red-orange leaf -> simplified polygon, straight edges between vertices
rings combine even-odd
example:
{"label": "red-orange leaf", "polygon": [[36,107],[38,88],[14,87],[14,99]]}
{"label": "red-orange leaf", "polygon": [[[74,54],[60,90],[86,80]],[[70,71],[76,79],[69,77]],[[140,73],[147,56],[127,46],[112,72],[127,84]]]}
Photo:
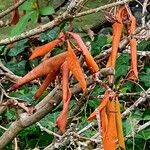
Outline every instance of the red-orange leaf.
{"label": "red-orange leaf", "polygon": [[[137,65],[137,42],[135,38],[131,38],[130,42],[129,45],[130,43],[131,55],[131,67],[128,77],[128,79],[136,80],[134,81],[138,80],[138,76]],[[131,35],[135,33],[136,29],[136,18],[131,14],[130,13],[130,17],[131,23],[129,27],[128,26],[129,30],[129,34]]]}
{"label": "red-orange leaf", "polygon": [[[111,93],[107,90],[104,94],[104,96],[101,103],[98,108],[99,112],[101,112],[106,106],[109,100],[110,95],[108,94]],[[88,117],[88,121],[91,121],[96,118],[96,112],[95,111]]]}
{"label": "red-orange leaf", "polygon": [[62,65],[62,95],[63,103],[67,102],[68,98],[68,95],[70,95],[69,92],[69,85],[68,81],[69,75],[69,70],[67,61],[65,61]]}
{"label": "red-orange leaf", "polygon": [[69,108],[69,104],[70,98],[69,98],[66,103],[64,103],[62,112],[60,114],[56,121],[56,123],[61,132],[64,133],[66,131],[67,121],[68,112]]}
{"label": "red-orange leaf", "polygon": [[43,93],[51,82],[53,82],[56,78],[58,72],[50,72],[46,77],[46,78],[37,91],[34,96],[35,99],[38,99]]}
{"label": "red-orange leaf", "polygon": [[117,55],[119,44],[120,41],[123,28],[123,24],[122,19],[123,15],[122,17],[125,8],[124,6],[120,6],[117,12],[116,17],[117,21],[114,23],[112,27],[113,27],[113,34],[112,47],[112,51],[110,56],[106,67],[110,67],[114,69],[115,67],[117,56]]}
{"label": "red-orange leaf", "polygon": [[69,108],[69,104],[71,96],[71,91],[70,93],[68,81],[69,73],[68,63],[65,61],[62,66],[62,96],[63,94],[62,98],[63,96],[62,102],[63,100],[63,109],[58,118],[57,119],[56,123],[61,132],[64,133],[66,129],[67,123],[67,119]]}
{"label": "red-orange leaf", "polygon": [[69,41],[67,39],[68,48],[68,52],[67,59],[68,65],[70,70],[78,81],[84,93],[86,90],[86,82],[84,76],[84,75],[80,66],[80,64],[71,46]]}
{"label": "red-orange leaf", "polygon": [[103,109],[102,109],[100,113],[101,119],[102,133],[103,140],[105,138],[107,130],[108,124],[108,117],[106,112],[106,108],[105,108]]}
{"label": "red-orange leaf", "polygon": [[[16,10],[15,8],[13,12],[12,12],[10,24],[15,25],[18,23],[19,19],[19,12],[17,7]],[[18,2],[18,0],[14,0],[14,4]]]}
{"label": "red-orange leaf", "polygon": [[67,55],[66,51],[65,53],[62,53],[49,59],[44,61],[36,67],[22,78],[18,79],[14,85],[10,87],[9,91],[10,89],[10,91],[18,89],[19,87],[31,81],[40,77],[45,76],[49,74],[51,73],[49,72],[54,72],[54,73],[58,71],[60,67],[65,60]]}
{"label": "red-orange leaf", "polygon": [[29,59],[31,60],[37,57],[42,56],[48,53],[49,51],[50,53],[53,49],[54,48],[59,44],[64,41],[64,37],[65,38],[63,33],[61,33],[59,37],[56,39],[42,46],[37,47],[32,53],[32,54]]}
{"label": "red-orange leaf", "polygon": [[109,106],[108,119],[108,126],[107,131],[105,137],[103,141],[104,146],[104,150],[116,150],[117,146],[117,139],[118,141],[117,136],[116,124],[115,113],[116,113],[115,110],[115,103],[114,99],[110,102]]}
{"label": "red-orange leaf", "polygon": [[120,106],[119,101],[117,96],[116,99],[116,121],[117,131],[119,146],[124,150],[125,150],[125,146],[123,133],[122,122],[120,110]]}
{"label": "red-orange leaf", "polygon": [[87,65],[92,73],[95,73],[99,71],[99,67],[98,66],[94,60],[94,59],[91,55],[86,46],[79,35],[75,33],[71,32],[68,32],[76,41],[78,45],[82,51],[86,62],[87,64]]}

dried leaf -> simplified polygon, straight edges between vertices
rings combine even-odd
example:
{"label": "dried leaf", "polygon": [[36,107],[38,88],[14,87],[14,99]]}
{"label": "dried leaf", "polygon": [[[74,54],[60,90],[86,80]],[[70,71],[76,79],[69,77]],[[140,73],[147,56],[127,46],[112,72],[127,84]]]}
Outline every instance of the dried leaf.
{"label": "dried leaf", "polygon": [[117,136],[116,124],[115,113],[115,103],[114,99],[110,102],[109,106],[108,119],[108,125],[106,134],[104,140],[103,138],[104,149],[107,150],[116,150],[117,148],[117,139],[118,141]]}
{"label": "dried leaf", "polygon": [[114,69],[115,67],[117,56],[119,45],[120,40],[121,38],[123,27],[123,21],[122,19],[123,15],[122,17],[124,10],[125,12],[125,8],[124,6],[120,6],[117,12],[116,17],[116,21],[113,25],[112,28],[113,26],[113,34],[112,47],[112,51],[108,61],[106,67],[110,67]]}
{"label": "dried leaf", "polygon": [[[101,103],[98,108],[99,112],[101,112],[106,106],[109,100],[110,95],[108,94],[111,93],[107,90],[104,94],[104,96]],[[88,117],[88,121],[91,121],[96,118],[96,112],[95,111]]]}
{"label": "dried leaf", "polygon": [[65,53],[62,53],[53,57],[49,59],[44,61],[36,67],[22,78],[18,79],[16,82],[16,84],[12,85],[9,89],[9,91],[12,91],[17,89],[21,86],[31,81],[40,77],[45,76],[51,73],[55,73],[58,72],[58,71],[65,60],[67,56],[67,55],[66,51]]}
{"label": "dried leaf", "polygon": [[63,100],[63,109],[58,118],[57,119],[56,123],[61,132],[64,133],[66,129],[67,124],[67,120],[69,108],[69,104],[71,96],[71,93],[69,89],[68,79],[69,75],[69,70],[67,61],[65,61],[62,66],[62,93],[63,91],[62,96],[63,94],[62,98],[63,96],[62,102]]}
{"label": "dried leaf", "polygon": [[120,106],[119,101],[117,96],[116,99],[116,121],[117,131],[119,146],[124,150],[125,150],[125,145],[123,133],[122,122],[120,110]]}
{"label": "dried leaf", "polygon": [[92,73],[95,73],[99,71],[99,67],[98,66],[94,60],[94,59],[91,55],[86,46],[79,35],[75,33],[71,32],[68,32],[76,41],[78,45],[82,51],[84,57],[88,67]]}
{"label": "dried leaf", "polygon": [[[137,65],[137,40],[135,38],[131,38],[130,43],[129,41],[131,52],[131,66],[130,71],[128,76],[128,80],[129,79],[136,81],[138,80],[138,76]],[[131,14],[130,13],[130,17],[131,23],[129,27],[128,26],[129,30],[129,34],[131,35],[135,33],[136,29],[136,18]]]}
{"label": "dried leaf", "polygon": [[58,73],[59,72],[50,72],[46,77],[46,78],[37,91],[34,96],[35,99],[37,99],[41,96],[48,86],[49,84],[55,80]]}
{"label": "dried leaf", "polygon": [[71,46],[69,41],[67,39],[68,48],[68,52],[67,59],[68,65],[70,70],[78,81],[84,93],[86,90],[86,82],[84,76],[84,75],[80,66],[80,64]]}
{"label": "dried leaf", "polygon": [[37,57],[42,56],[43,56],[49,52],[51,52],[53,49],[54,48],[59,44],[65,40],[65,38],[63,33],[61,33],[59,37],[56,39],[42,46],[37,47],[32,53],[32,54],[29,59],[31,60]]}

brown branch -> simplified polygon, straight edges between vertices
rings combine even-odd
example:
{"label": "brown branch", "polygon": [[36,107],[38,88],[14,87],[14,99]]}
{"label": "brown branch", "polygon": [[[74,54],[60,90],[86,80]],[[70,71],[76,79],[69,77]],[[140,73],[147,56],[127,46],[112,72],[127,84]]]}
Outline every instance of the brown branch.
{"label": "brown branch", "polygon": [[72,0],[69,5],[66,11],[61,15],[57,17],[52,21],[48,23],[37,27],[33,29],[26,32],[24,32],[21,34],[17,36],[11,37],[13,38],[8,38],[1,40],[0,41],[0,45],[10,44],[10,43],[18,41],[22,39],[24,39],[30,37],[34,35],[36,35],[48,30],[49,29],[51,29],[59,25],[66,20],[71,19],[72,17],[75,13],[78,7],[79,8],[81,7],[83,2],[85,1],[83,0]]}
{"label": "brown branch", "polygon": [[0,14],[0,18],[2,18],[7,15],[12,11],[24,3],[26,0],[20,0],[19,2],[13,5],[7,9],[1,12]]}
{"label": "brown branch", "polygon": [[94,13],[96,13],[105,9],[113,7],[127,3],[131,1],[134,1],[132,0],[123,0],[121,1],[120,1],[108,4],[107,5],[101,6],[97,8],[92,9],[82,12],[79,13],[73,16],[75,19],[75,17],[79,17]]}
{"label": "brown branch", "polygon": [[[79,9],[82,5],[80,4],[84,3],[84,0],[80,0],[80,2],[78,3],[77,2],[77,0],[74,0],[71,5],[69,5],[66,11],[61,15],[57,17],[52,21],[46,24],[40,26],[28,31],[24,32],[21,34],[20,35],[9,38],[4,39],[0,40],[0,45],[4,45],[9,44],[13,42],[15,42],[29,37],[39,34],[48,30],[48,29],[52,29],[57,26],[59,25],[66,20],[70,19],[74,17],[79,17],[85,15],[90,12],[91,13],[95,13],[95,11],[96,9],[93,10],[92,8],[91,12],[89,9],[88,13],[86,10],[86,13],[84,12],[76,14],[76,12],[74,15],[74,11],[72,12],[71,10],[76,10],[79,6]],[[114,3],[113,3],[99,7],[98,9],[97,7],[97,11],[98,11],[108,8],[123,4],[126,2],[133,1],[131,0],[123,0],[125,1],[121,1]],[[77,4],[75,8],[74,5],[74,3],[75,5],[77,3],[78,5]],[[73,8],[72,6],[73,4]]]}
{"label": "brown branch", "polygon": [[[20,119],[19,119],[12,123],[12,124],[8,129],[0,138],[0,149],[3,149],[9,142],[13,140],[18,133],[23,129],[33,124],[41,119],[46,115],[49,113],[60,103],[61,99],[61,90],[60,92],[58,85],[54,90],[49,93],[40,103],[35,106],[35,107],[37,111],[33,114],[29,116],[27,113],[24,113],[20,114]],[[77,84],[72,88],[71,89],[71,93],[74,94],[75,94],[81,91],[81,89],[79,84]],[[94,76],[89,76],[87,79],[87,85],[89,85],[93,83],[94,82],[93,77]],[[103,71],[104,73],[104,68]],[[99,73],[101,73],[100,71]]]}

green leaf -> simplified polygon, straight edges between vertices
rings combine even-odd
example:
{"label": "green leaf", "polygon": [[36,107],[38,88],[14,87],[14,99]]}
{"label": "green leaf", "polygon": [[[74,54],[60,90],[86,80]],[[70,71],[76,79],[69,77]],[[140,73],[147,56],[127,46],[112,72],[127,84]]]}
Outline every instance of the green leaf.
{"label": "green leaf", "polygon": [[150,87],[150,68],[148,68],[147,67],[146,72],[142,72],[139,74],[139,78],[141,82],[143,82],[146,87]]}
{"label": "green leaf", "polygon": [[59,33],[57,32],[59,32],[58,28],[56,28],[52,30],[48,30],[47,32],[41,34],[39,38],[37,39],[42,42],[54,40],[58,35]]}
{"label": "green leaf", "polygon": [[55,126],[55,122],[60,112],[55,112],[50,114],[49,114],[46,116],[41,120],[40,121],[40,122],[42,125],[50,130],[54,130],[53,129]]}
{"label": "green leaf", "polygon": [[129,66],[129,54],[124,54],[120,55],[120,56],[117,60],[116,66],[115,69],[115,77],[116,79],[122,76],[125,76],[127,73]]}
{"label": "green leaf", "polygon": [[149,108],[145,110],[142,117],[143,120],[150,120],[150,108]]}
{"label": "green leaf", "polygon": [[24,10],[28,12],[29,11],[35,10],[34,9],[33,5],[36,3],[36,0],[28,0],[22,4],[19,8],[22,10]]}
{"label": "green leaf", "polygon": [[27,48],[28,47],[27,42],[29,40],[22,40],[18,42],[16,43],[18,44],[14,45],[16,46],[9,50],[11,51],[8,52],[8,56],[16,56],[25,50],[25,48]]}
{"label": "green leaf", "polygon": [[136,138],[140,138],[145,140],[149,140],[150,138],[150,128],[146,128],[148,129],[144,129],[144,130],[139,132],[136,136]]}
{"label": "green leaf", "polygon": [[40,15],[44,16],[49,15],[51,15],[55,13],[55,11],[53,7],[51,6],[43,6],[45,7],[41,7],[39,11],[40,11]]}
{"label": "green leaf", "polygon": [[0,55],[4,52],[5,46],[0,46]]}
{"label": "green leaf", "polygon": [[16,119],[16,112],[14,108],[12,109],[7,109],[6,113],[5,114],[5,115],[7,119],[7,120],[12,121]]}
{"label": "green leaf", "polygon": [[11,61],[6,63],[6,67],[16,74],[17,75],[21,76],[26,74],[25,65],[27,61],[25,60],[24,60],[20,62],[13,62]]}
{"label": "green leaf", "polygon": [[93,56],[94,56],[98,55],[101,51],[102,47],[107,44],[109,44],[107,43],[111,41],[107,39],[109,38],[108,37],[104,35],[100,35],[96,37],[95,37],[94,41],[91,42],[91,48],[92,46],[91,52]]}
{"label": "green leaf", "polygon": [[145,51],[143,50],[147,51],[148,48],[149,50],[150,42],[149,40],[144,40],[142,41],[138,44],[137,49],[139,51]]}
{"label": "green leaf", "polygon": [[20,18],[19,22],[12,28],[11,32],[11,36],[14,36],[22,33],[25,29],[29,21],[33,21],[31,22],[34,23],[37,21],[38,17],[38,11],[30,11],[32,12],[28,12],[27,14]]}

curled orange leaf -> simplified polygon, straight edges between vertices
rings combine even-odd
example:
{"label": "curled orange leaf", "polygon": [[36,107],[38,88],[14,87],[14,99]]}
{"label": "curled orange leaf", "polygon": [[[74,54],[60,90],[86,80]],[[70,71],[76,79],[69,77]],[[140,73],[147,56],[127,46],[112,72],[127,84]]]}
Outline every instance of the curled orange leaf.
{"label": "curled orange leaf", "polygon": [[62,66],[62,96],[63,94],[62,98],[63,96],[62,102],[63,100],[63,109],[58,118],[57,119],[56,123],[61,132],[64,133],[66,129],[67,123],[67,119],[69,108],[69,104],[71,96],[71,93],[69,89],[68,79],[69,75],[69,70],[67,62],[65,61]]}
{"label": "curled orange leaf", "polygon": [[[131,79],[137,81],[135,80],[139,80],[138,79],[137,63],[137,41],[136,39],[132,37],[129,43],[130,44],[131,54],[131,66],[130,71],[128,77],[128,79]],[[128,28],[129,34],[131,35],[135,33],[136,29],[136,19],[131,13],[132,12],[128,12],[130,13],[130,17],[131,22]]]}
{"label": "curled orange leaf", "polygon": [[[99,112],[101,112],[106,106],[109,100],[110,94],[109,96],[109,91],[107,90],[104,94],[104,96],[101,103],[98,108]],[[88,121],[91,121],[96,118],[96,112],[95,111],[88,117]]]}
{"label": "curled orange leaf", "polygon": [[123,22],[122,18],[124,14],[123,14],[125,10],[125,7],[124,6],[120,6],[116,14],[116,22],[114,23],[112,27],[113,27],[113,34],[112,45],[112,49],[111,54],[108,60],[106,67],[110,67],[114,69],[115,67],[117,56],[118,49],[119,47],[119,43],[121,38],[123,27]]}
{"label": "curled orange leaf", "polygon": [[115,107],[115,103],[114,99],[110,102],[108,110],[109,111],[108,114],[108,124],[107,131],[105,135],[105,138],[103,140],[103,145],[105,150],[116,150],[117,148],[117,144],[118,140],[117,136],[116,123],[115,112],[116,114]]}
{"label": "curled orange leaf", "polygon": [[10,87],[9,89],[10,91],[18,89],[19,87],[31,81],[40,77],[46,76],[47,75],[51,73],[56,73],[60,68],[60,67],[65,60],[67,56],[67,55],[66,51],[65,53],[62,53],[49,59],[44,61],[32,70],[22,78],[18,79],[15,84]]}
{"label": "curled orange leaf", "polygon": [[68,98],[68,95],[70,95],[69,92],[70,92],[69,89],[69,85],[68,81],[69,75],[69,69],[67,61],[65,61],[62,65],[62,95],[63,103],[67,102]]}
{"label": "curled orange leaf", "polygon": [[59,44],[64,41],[65,38],[63,33],[61,33],[59,37],[56,39],[42,46],[37,47],[32,53],[32,54],[29,59],[31,60],[37,57],[42,56],[48,53],[49,51],[50,53],[53,49],[54,48]]}
{"label": "curled orange leaf", "polygon": [[51,82],[53,82],[56,78],[58,72],[50,72],[46,77],[44,81],[41,85],[37,91],[34,96],[35,99],[38,99],[43,93]]}
{"label": "curled orange leaf", "polygon": [[69,41],[67,39],[68,51],[67,60],[70,71],[71,71],[79,83],[84,93],[86,90],[86,82],[84,76],[84,75],[80,66],[80,64],[71,46]]}
{"label": "curled orange leaf", "polygon": [[72,32],[68,32],[76,41],[82,52],[88,67],[92,73],[95,73],[99,71],[99,67],[98,66],[94,60],[94,59],[91,55],[83,41],[81,37],[77,34]]}
{"label": "curled orange leaf", "polygon": [[61,132],[64,133],[66,131],[67,121],[68,112],[69,108],[69,104],[70,98],[72,96],[70,96],[67,101],[67,103],[66,101],[63,105],[63,109],[56,121],[56,123]]}
{"label": "curled orange leaf", "polygon": [[120,110],[120,106],[119,101],[117,96],[116,98],[116,125],[117,129],[118,141],[120,147],[124,150],[125,150],[125,145],[123,133],[122,122]]}

